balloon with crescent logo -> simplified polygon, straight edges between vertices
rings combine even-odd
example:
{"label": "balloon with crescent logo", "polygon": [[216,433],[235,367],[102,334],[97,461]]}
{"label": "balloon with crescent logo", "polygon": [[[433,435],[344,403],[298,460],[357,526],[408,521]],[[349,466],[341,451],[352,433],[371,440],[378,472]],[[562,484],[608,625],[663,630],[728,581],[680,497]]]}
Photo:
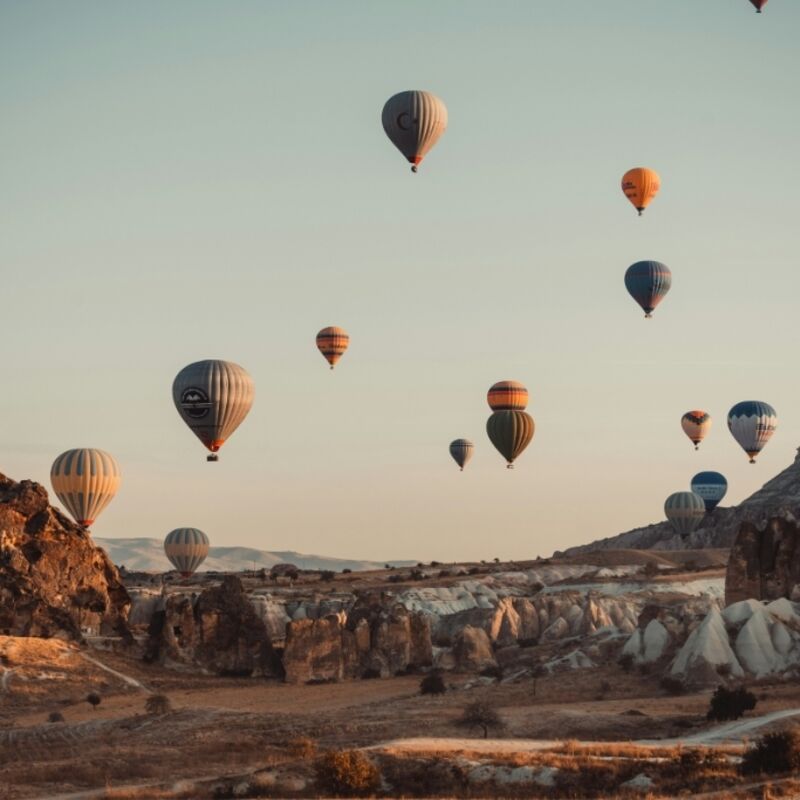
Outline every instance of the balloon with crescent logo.
{"label": "balloon with crescent logo", "polygon": [[447,127],[448,117],[447,110],[441,99],[426,91],[413,90],[397,93],[385,103],[382,114],[382,123],[386,135],[412,165],[412,171],[416,172],[424,157],[436,143]]}
{"label": "balloon with crescent logo", "polygon": [[727,481],[721,473],[714,471],[704,471],[697,474],[692,478],[690,486],[692,492],[693,492],[702,498],[705,504],[706,512],[709,513],[714,510],[724,497],[727,491],[728,485]]}
{"label": "balloon with crescent logo", "polygon": [[672,277],[670,269],[664,264],[656,261],[640,261],[631,265],[626,271],[624,280],[627,291],[645,312],[645,318],[651,318],[654,310],[664,298],[671,288]]}
{"label": "balloon with crescent logo", "polygon": [[533,418],[526,412],[521,410],[497,410],[487,419],[487,435],[494,446],[506,460],[508,469],[512,469],[515,461],[526,448],[534,436],[535,426]]}
{"label": "balloon with crescent logo", "polygon": [[687,437],[691,440],[697,450],[701,441],[705,438],[711,428],[712,420],[711,416],[707,412],[698,409],[686,412],[681,419],[682,428]]}
{"label": "balloon with crescent logo", "polygon": [[461,438],[450,442],[449,449],[450,454],[462,471],[473,455],[474,445],[471,441]]}
{"label": "balloon with crescent logo", "polygon": [[642,167],[637,167],[629,170],[623,175],[621,183],[622,191],[641,216],[645,209],[657,194],[660,188],[660,177],[654,170]]}
{"label": "balloon with crescent logo", "polygon": [[178,528],[167,534],[164,543],[165,554],[173,566],[185,578],[191,576],[201,565],[205,560],[209,552],[209,538],[204,532],[195,528]]}
{"label": "balloon with crescent logo", "polygon": [[513,380],[504,380],[496,383],[491,386],[487,393],[487,401],[492,411],[507,410],[525,410],[529,401],[529,396],[527,388],[520,382]]}
{"label": "balloon with crescent logo", "polygon": [[755,8],[757,13],[762,13],[762,10],[766,4],[767,4],[768,0],[749,0]]}
{"label": "balloon with crescent logo", "polygon": [[218,460],[217,452],[244,420],[251,408],[254,397],[254,386],[250,375],[238,364],[221,360],[205,360],[190,364],[181,370],[174,380],[172,389],[173,399],[178,412],[187,425],[211,453],[207,458],[208,462]]}
{"label": "balloon with crescent logo", "polygon": [[697,528],[705,517],[706,509],[703,499],[692,491],[675,492],[667,498],[664,508],[665,514],[676,533],[683,537],[687,536]]}
{"label": "balloon with crescent logo", "polygon": [[349,345],[349,336],[344,329],[336,326],[328,326],[319,331],[316,337],[316,344],[323,356],[328,362],[332,371]]}
{"label": "balloon with crescent logo", "polygon": [[775,409],[767,403],[760,401],[743,401],[733,406],[728,415],[728,427],[734,438],[750,458],[750,463],[755,463],[755,458],[771,438],[777,427],[777,415]]}
{"label": "balloon with crescent logo", "polygon": [[121,474],[119,466],[113,456],[102,450],[91,448],[80,448],[65,451],[55,459],[51,468],[51,484],[56,495],[78,524],[88,529],[115,496],[121,483]]}

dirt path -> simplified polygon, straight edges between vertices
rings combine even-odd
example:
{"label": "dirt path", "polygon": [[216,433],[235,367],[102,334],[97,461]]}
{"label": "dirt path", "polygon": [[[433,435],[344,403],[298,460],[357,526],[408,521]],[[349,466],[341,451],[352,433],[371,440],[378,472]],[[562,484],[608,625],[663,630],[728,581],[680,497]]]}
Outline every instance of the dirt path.
{"label": "dirt path", "polygon": [[121,680],[125,683],[146,692],[151,692],[141,682],[130,676],[112,669],[97,659],[85,653],[81,652],[79,654],[81,658]]}
{"label": "dirt path", "polygon": [[685,737],[668,740],[640,742],[642,744],[656,743],[666,746],[681,744],[687,744],[710,745],[722,743],[740,742],[752,732],[776,721],[800,715],[800,709],[795,708],[776,711],[762,716],[735,721],[719,727]]}

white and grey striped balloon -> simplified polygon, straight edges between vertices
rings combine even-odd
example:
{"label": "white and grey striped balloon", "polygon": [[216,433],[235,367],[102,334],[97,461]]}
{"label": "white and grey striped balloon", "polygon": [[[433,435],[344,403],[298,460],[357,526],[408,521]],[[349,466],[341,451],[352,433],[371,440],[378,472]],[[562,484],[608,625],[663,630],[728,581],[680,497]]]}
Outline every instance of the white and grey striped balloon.
{"label": "white and grey striped balloon", "polygon": [[672,493],[665,502],[664,509],[666,516],[676,533],[683,537],[688,536],[699,526],[706,514],[705,501],[697,494],[690,491]]}
{"label": "white and grey striped balloon", "polygon": [[209,537],[199,529],[191,528],[179,528],[172,531],[166,536],[164,544],[165,554],[174,567],[180,572],[183,577],[189,577],[198,569],[207,557],[209,550]]}

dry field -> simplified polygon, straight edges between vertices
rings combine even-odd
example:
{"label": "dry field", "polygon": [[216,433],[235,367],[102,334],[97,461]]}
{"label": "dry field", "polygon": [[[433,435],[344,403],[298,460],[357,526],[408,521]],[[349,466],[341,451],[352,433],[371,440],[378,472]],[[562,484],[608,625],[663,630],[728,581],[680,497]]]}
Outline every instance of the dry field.
{"label": "dry field", "polygon": [[[709,692],[670,697],[660,692],[656,675],[624,674],[613,664],[576,675],[556,675],[539,679],[534,697],[532,681],[474,686],[474,676],[447,676],[451,689],[440,697],[420,696],[418,676],[307,686],[290,686],[263,680],[206,677],[166,670],[110,653],[84,650],[59,642],[0,638],[2,663],[0,705],[0,799],[59,797],[97,789],[96,797],[220,797],[244,791],[243,796],[312,796],[313,758],[317,750],[371,747],[415,735],[445,740],[474,734],[454,725],[467,703],[481,698],[498,710],[506,726],[500,735],[507,739],[544,739],[562,742],[560,752],[481,752],[481,739],[439,752],[412,752],[390,746],[371,752],[400,793],[470,796],[538,796],[520,785],[468,787],[463,771],[485,764],[511,768],[555,766],[564,774],[595,775],[598,789],[618,785],[634,769],[658,773],[667,785],[680,777],[664,765],[675,760],[675,747],[663,763],[636,751],[620,756],[620,742],[692,734],[704,729]],[[757,715],[800,705],[800,686],[767,683],[757,686]],[[702,764],[703,774],[692,783],[696,792],[705,791],[717,779],[720,789],[740,783],[735,767],[717,755]],[[174,710],[164,715],[146,714],[145,702],[154,693],[167,695]],[[598,742],[590,752],[563,741],[579,739]],[[90,690],[102,696],[96,709],[85,701]],[[46,722],[51,712],[60,712],[65,722]],[[421,782],[425,776],[437,777],[426,789]],[[554,793],[549,787],[547,796],[584,796]]]}

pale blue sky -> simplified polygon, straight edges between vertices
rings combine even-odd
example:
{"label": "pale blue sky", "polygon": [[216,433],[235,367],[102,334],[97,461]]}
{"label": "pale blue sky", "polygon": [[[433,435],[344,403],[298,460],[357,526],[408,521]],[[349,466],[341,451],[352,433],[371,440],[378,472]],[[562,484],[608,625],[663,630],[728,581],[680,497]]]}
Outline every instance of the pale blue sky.
{"label": "pale blue sky", "polygon": [[[3,1],[0,5],[0,266],[3,278],[4,389],[0,395],[0,471],[47,484],[51,460],[67,447],[100,446],[116,455],[123,469],[123,489],[95,526],[97,536],[162,536],[175,526],[200,526],[215,542],[367,558],[453,559],[534,556],[661,519],[663,500],[701,469],[718,469],[730,479],[728,502],[738,502],[791,461],[800,442],[797,311],[799,2],[772,0],[759,17],[746,0],[559,0],[555,2],[243,2]],[[170,396],[172,377],[189,361],[213,357],[238,361],[257,384],[255,408],[213,465],[177,415]],[[448,106],[450,127],[415,177],[381,130],[380,110],[390,94],[410,87],[434,91]],[[511,473],[485,437],[486,388],[504,377],[522,380],[530,389],[537,436]],[[763,399],[777,408],[780,428],[754,468],[728,434],[724,414],[742,399]],[[631,262],[652,257],[673,270],[673,290],[649,322],[624,290],[623,273]],[[632,165],[654,166],[662,175],[662,191],[641,220],[620,193],[619,178]],[[333,323],[351,332],[351,349],[332,375],[313,345],[316,331]],[[716,426],[698,454],[680,431],[680,414],[697,406],[712,412]],[[462,475],[450,460],[446,445],[460,435],[476,441],[476,456]]]}

